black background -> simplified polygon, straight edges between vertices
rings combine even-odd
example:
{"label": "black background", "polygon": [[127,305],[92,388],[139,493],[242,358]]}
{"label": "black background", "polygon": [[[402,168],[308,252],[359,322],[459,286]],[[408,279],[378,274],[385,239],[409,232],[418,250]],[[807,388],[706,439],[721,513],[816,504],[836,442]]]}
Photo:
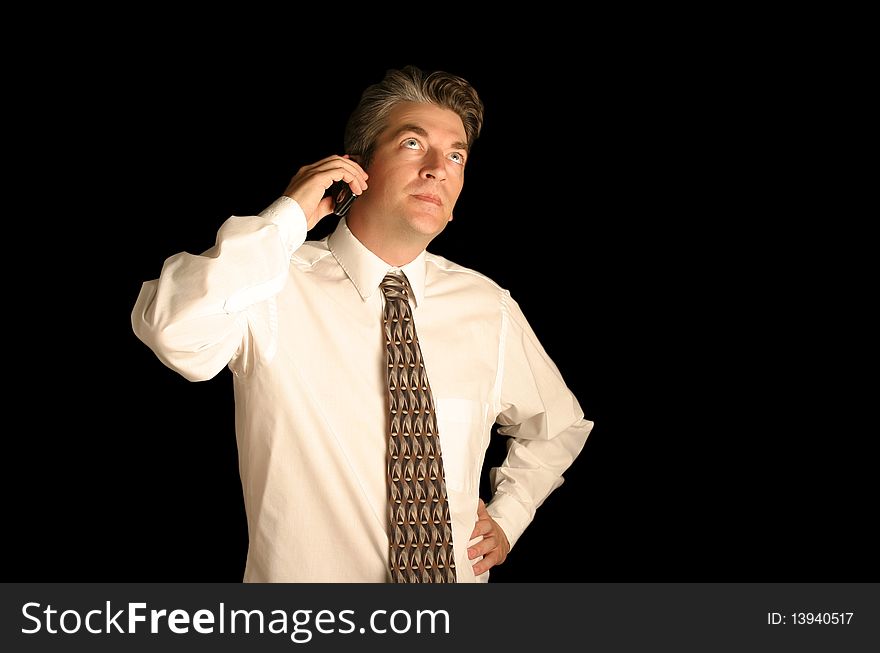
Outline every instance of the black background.
{"label": "black background", "polygon": [[[454,221],[429,249],[486,274],[510,290],[595,426],[582,454],[491,581],[842,581],[879,580],[870,516],[876,508],[869,434],[831,402],[836,379],[824,371],[815,324],[829,305],[811,301],[817,291],[816,259],[790,246],[803,228],[774,191],[789,120],[795,121],[775,71],[746,58],[747,49],[721,54],[711,48],[712,33],[685,46],[655,35],[647,42],[622,27],[603,37],[601,26],[559,37],[548,49],[509,36],[499,48],[440,33],[428,56],[406,46],[391,54],[300,41],[298,30],[258,33],[225,32],[198,44],[169,27],[138,38],[123,30],[83,40],[25,82],[36,95],[17,94],[27,152],[16,167],[34,186],[20,187],[8,257],[23,255],[33,262],[13,267],[7,311],[11,386],[7,410],[26,419],[7,430],[8,536],[13,548],[2,576],[9,581],[240,581],[247,543],[234,434],[231,378],[226,370],[210,382],[190,383],[163,366],[131,332],[130,313],[142,281],[155,278],[168,255],[206,250],[226,216],[256,213],[277,197],[300,166],[341,150],[343,126],[363,87],[405,63],[462,74],[476,86],[486,105],[485,128],[474,149]],[[324,221],[312,235],[321,238],[333,226]],[[488,459],[498,461],[502,445],[499,437]]]}

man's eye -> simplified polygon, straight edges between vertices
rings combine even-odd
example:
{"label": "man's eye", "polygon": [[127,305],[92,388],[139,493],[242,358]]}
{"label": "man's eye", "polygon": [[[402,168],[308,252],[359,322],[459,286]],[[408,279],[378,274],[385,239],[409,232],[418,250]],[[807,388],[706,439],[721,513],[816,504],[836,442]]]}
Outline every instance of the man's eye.
{"label": "man's eye", "polygon": [[407,139],[403,142],[403,146],[412,149],[419,149],[419,143],[415,138],[411,138]]}
{"label": "man's eye", "polygon": [[449,155],[450,159],[459,164],[464,164],[464,157],[461,153],[455,152],[454,152]]}

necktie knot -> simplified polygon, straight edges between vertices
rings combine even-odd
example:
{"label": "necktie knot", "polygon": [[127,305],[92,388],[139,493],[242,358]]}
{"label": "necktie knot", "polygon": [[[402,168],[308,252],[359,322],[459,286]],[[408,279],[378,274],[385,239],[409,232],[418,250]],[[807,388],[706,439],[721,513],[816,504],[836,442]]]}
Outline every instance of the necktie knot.
{"label": "necktie knot", "polygon": [[401,300],[408,301],[412,294],[412,290],[407,278],[402,271],[398,273],[390,273],[385,276],[380,285],[387,300]]}

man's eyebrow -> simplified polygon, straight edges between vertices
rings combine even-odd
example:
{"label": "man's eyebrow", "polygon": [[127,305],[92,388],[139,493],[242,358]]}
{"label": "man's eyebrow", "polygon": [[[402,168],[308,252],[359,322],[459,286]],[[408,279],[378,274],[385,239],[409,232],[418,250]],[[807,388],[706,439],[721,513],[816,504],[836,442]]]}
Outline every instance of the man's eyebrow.
{"label": "man's eyebrow", "polygon": [[[413,123],[409,123],[403,125],[397,129],[393,136],[395,138],[406,132],[412,132],[424,138],[428,138],[428,132],[422,127]],[[467,143],[460,141],[456,141],[451,144],[452,149],[461,149],[467,152],[468,148]]]}

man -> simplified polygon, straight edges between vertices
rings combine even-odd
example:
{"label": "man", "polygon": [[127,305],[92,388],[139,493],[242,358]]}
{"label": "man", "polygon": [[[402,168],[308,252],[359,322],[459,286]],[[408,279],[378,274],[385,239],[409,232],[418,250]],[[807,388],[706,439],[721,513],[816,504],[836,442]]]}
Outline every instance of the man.
{"label": "man", "polygon": [[[490,567],[499,565],[582,448],[592,427],[508,292],[478,273],[426,252],[427,245],[448,225],[463,185],[467,159],[482,126],[483,104],[466,80],[443,72],[426,73],[412,66],[392,71],[365,91],[346,128],[346,156],[331,156],[299,169],[280,198],[258,216],[230,217],[219,229],[215,246],[201,255],[177,254],[166,261],[158,279],[144,283],[131,316],[134,331],[164,363],[192,381],[211,379],[227,366],[234,376],[238,454],[250,538],[245,582],[487,582]],[[478,496],[480,474],[494,423],[511,438],[505,462],[492,472],[493,495],[487,507]],[[307,231],[335,209],[335,200],[326,190],[340,181],[358,196],[329,238],[305,242]],[[424,364],[425,381],[389,380],[385,370],[395,368],[393,347],[415,347]],[[417,440],[414,473],[393,471],[399,448]],[[396,540],[407,527],[400,508],[420,504],[425,512],[411,512],[410,527],[434,530]],[[415,324],[413,337],[389,335],[397,323]],[[394,302],[406,312],[386,319],[383,338],[383,310]],[[398,295],[387,294],[387,274],[402,282]],[[425,472],[428,459],[438,472]]]}

